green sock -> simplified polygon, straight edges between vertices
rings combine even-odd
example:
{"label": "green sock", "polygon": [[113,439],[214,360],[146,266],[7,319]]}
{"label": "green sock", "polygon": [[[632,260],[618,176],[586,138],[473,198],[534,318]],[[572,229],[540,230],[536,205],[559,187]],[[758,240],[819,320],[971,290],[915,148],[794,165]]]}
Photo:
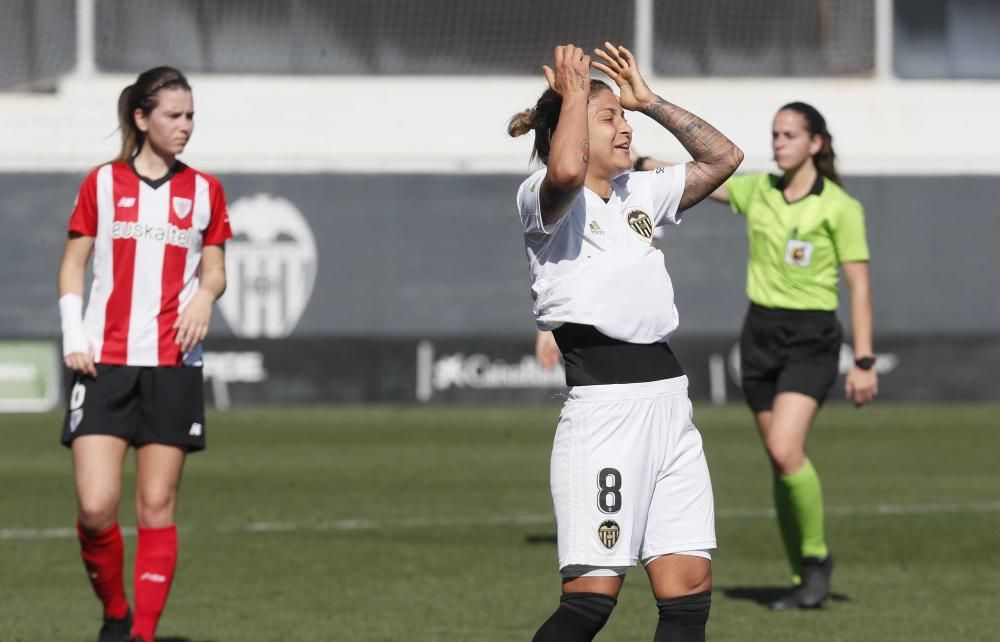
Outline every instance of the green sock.
{"label": "green sock", "polygon": [[824,513],[820,478],[808,458],[803,467],[792,475],[775,475],[774,492],[776,510],[780,529],[787,556],[797,583],[801,575],[803,557],[813,557],[824,558],[828,553],[824,535]]}

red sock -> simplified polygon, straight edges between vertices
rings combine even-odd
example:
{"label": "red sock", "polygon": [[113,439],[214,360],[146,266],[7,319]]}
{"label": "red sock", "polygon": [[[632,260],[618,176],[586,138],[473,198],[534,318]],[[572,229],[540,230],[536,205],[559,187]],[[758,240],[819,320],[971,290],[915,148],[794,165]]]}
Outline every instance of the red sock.
{"label": "red sock", "polygon": [[156,627],[165,605],[172,581],[177,558],[177,533],[175,524],[161,528],[138,528],[138,543],[134,569],[135,611],[131,635],[140,636],[146,642],[153,642]]}
{"label": "red sock", "polygon": [[124,550],[122,536],[117,522],[103,532],[93,533],[85,531],[78,521],[77,530],[81,545],[81,555],[93,588],[103,605],[105,615],[118,619],[124,618],[128,611],[123,578]]}

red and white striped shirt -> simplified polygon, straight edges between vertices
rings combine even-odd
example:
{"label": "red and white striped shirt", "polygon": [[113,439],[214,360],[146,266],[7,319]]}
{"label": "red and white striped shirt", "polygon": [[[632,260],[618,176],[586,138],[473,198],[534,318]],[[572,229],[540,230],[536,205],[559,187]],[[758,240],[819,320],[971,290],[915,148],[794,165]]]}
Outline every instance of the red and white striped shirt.
{"label": "red and white striped shirt", "polygon": [[85,329],[98,363],[137,366],[166,366],[201,364],[201,344],[184,355],[175,341],[174,322],[198,290],[202,248],[207,245],[219,245],[232,236],[222,185],[216,178],[178,162],[165,178],[153,182],[140,177],[128,162],[115,162],[96,168],[82,183],[69,224],[69,232],[94,237],[93,281],[84,318]]}

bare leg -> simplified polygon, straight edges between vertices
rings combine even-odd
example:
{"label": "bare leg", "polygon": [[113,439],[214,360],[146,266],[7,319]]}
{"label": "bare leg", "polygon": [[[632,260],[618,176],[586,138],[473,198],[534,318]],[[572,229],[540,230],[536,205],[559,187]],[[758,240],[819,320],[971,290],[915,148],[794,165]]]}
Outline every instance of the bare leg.
{"label": "bare leg", "polygon": [[711,604],[712,577],[710,560],[690,555],[670,554],[652,561],[646,568],[660,614],[654,642],[704,642],[706,626]]}
{"label": "bare leg", "polygon": [[128,446],[126,440],[107,435],[84,435],[72,440],[72,453],[80,526],[87,532],[98,532],[106,530],[116,522],[121,494],[122,469]]}

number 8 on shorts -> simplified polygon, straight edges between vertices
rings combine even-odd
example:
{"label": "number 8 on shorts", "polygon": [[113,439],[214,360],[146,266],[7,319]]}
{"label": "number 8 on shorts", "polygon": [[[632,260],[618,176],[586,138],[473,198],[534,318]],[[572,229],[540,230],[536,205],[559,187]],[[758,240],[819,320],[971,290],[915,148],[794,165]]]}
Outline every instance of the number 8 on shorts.
{"label": "number 8 on shorts", "polygon": [[604,513],[609,514],[613,514],[619,512],[622,506],[621,483],[621,474],[617,469],[608,467],[601,470],[598,476],[598,484],[599,490],[597,500],[599,510]]}

